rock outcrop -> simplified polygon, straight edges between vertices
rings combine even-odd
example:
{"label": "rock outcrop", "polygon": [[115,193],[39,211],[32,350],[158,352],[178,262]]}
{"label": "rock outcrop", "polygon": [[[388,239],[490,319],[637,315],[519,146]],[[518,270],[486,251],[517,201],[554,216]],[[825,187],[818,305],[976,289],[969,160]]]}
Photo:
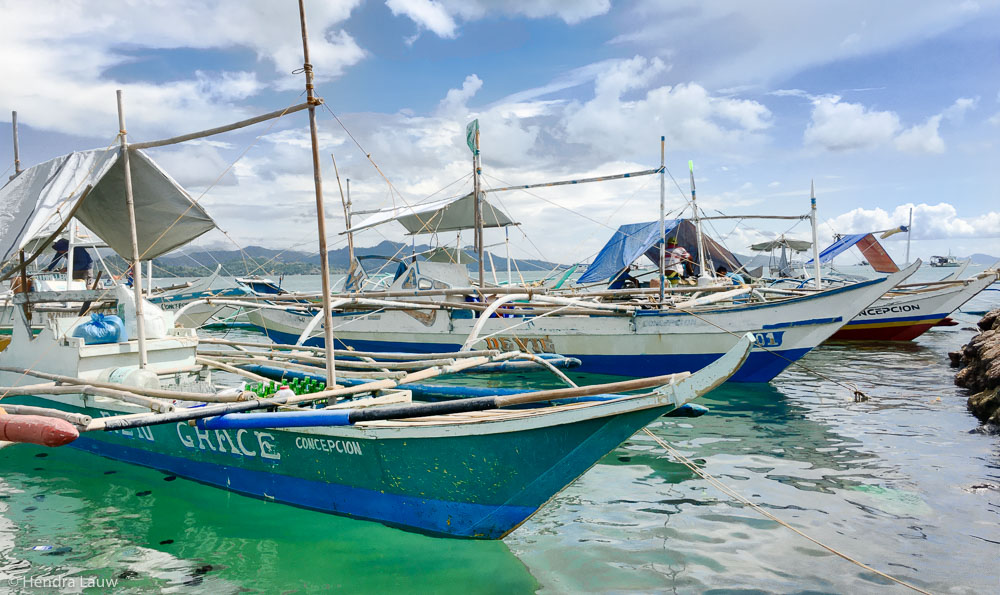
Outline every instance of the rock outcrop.
{"label": "rock outcrop", "polygon": [[969,399],[968,404],[970,411],[983,422],[1000,425],[1000,308],[993,310],[981,319],[978,325],[981,332],[959,351],[950,353],[952,367],[961,368],[955,376],[955,384],[975,392]]}

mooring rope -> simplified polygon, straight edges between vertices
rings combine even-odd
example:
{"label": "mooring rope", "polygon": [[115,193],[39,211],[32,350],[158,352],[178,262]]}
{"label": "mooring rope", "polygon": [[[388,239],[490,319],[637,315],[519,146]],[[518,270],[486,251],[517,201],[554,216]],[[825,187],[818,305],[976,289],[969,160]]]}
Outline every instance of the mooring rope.
{"label": "mooring rope", "polygon": [[794,532],[804,538],[834,554],[874,574],[925,595],[930,595],[930,593],[916,586],[878,570],[808,535],[802,531],[792,526],[743,496],[698,466],[648,429],[644,427],[643,431],[661,446],[669,454],[700,477],[721,491],[748,506],[765,517]]}
{"label": "mooring rope", "polygon": [[[757,347],[770,354],[785,360],[791,365],[794,365],[817,377],[828,381],[846,389],[851,391],[856,402],[865,401],[870,400],[869,396],[852,383],[841,382],[816,371],[797,361],[789,358],[776,351],[758,345]],[[726,329],[721,326],[690,310],[673,306],[667,306],[683,313],[691,315],[708,324],[739,339],[742,335]]]}

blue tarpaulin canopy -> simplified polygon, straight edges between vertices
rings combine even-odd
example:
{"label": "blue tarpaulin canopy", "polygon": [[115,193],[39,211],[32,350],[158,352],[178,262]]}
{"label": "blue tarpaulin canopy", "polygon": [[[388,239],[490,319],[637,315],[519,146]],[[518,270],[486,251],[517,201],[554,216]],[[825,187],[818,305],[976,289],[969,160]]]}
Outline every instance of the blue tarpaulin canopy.
{"label": "blue tarpaulin canopy", "polygon": [[[832,244],[826,248],[820,253],[819,258],[821,264],[825,264],[831,262],[834,258],[855,245],[863,238],[869,234],[866,233],[845,235],[841,237]],[[806,264],[811,264],[814,259],[810,259]]]}
{"label": "blue tarpaulin canopy", "polygon": [[[659,221],[621,225],[577,282],[584,283],[609,279],[627,267],[648,250],[659,243],[661,235]],[[666,234],[670,234],[681,220],[677,219],[665,220]]]}
{"label": "blue tarpaulin canopy", "polygon": [[[577,283],[585,283],[610,279],[614,277],[644,254],[654,265],[659,262],[660,226],[658,221],[643,223],[627,224],[620,227],[598,254]],[[684,247],[693,258],[697,259],[697,231],[693,223],[686,219],[673,219],[664,221],[666,237],[675,238],[679,246]],[[724,265],[731,271],[738,271],[741,267],[739,261],[731,252],[708,236],[703,234],[703,244],[707,268],[714,271],[715,265]],[[700,274],[696,264],[694,274]]]}

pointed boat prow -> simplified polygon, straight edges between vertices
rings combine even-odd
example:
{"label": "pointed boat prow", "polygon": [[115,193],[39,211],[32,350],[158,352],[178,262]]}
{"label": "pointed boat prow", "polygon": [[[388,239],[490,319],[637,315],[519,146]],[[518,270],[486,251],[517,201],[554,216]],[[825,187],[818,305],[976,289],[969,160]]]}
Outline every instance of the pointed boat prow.
{"label": "pointed boat prow", "polygon": [[708,365],[676,382],[661,386],[654,390],[656,394],[667,397],[674,405],[678,407],[711,391],[725,382],[740,369],[747,359],[755,343],[755,337],[753,333],[745,333],[730,350]]}

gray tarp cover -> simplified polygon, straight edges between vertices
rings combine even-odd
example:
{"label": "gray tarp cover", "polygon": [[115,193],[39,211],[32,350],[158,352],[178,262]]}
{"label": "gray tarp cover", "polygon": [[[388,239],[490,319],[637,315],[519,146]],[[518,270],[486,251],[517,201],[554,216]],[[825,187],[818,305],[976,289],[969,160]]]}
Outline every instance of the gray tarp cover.
{"label": "gray tarp cover", "polygon": [[[132,253],[129,222],[125,194],[124,172],[118,147],[110,150],[98,149],[72,153],[27,169],[0,189],[0,262],[6,262],[33,238],[53,232],[71,211],[88,184],[94,186],[76,212],[76,218],[121,256],[131,260]],[[147,260],[186,244],[215,227],[215,223],[170,176],[141,151],[129,151],[139,250],[142,259]]]}
{"label": "gray tarp cover", "polygon": [[[411,207],[403,206],[380,210],[357,225],[352,226],[351,232],[355,232],[394,220],[403,225],[410,235],[471,229],[475,227],[473,193],[464,196],[431,201]],[[507,214],[485,199],[481,199],[483,228],[501,227],[516,224]]]}

